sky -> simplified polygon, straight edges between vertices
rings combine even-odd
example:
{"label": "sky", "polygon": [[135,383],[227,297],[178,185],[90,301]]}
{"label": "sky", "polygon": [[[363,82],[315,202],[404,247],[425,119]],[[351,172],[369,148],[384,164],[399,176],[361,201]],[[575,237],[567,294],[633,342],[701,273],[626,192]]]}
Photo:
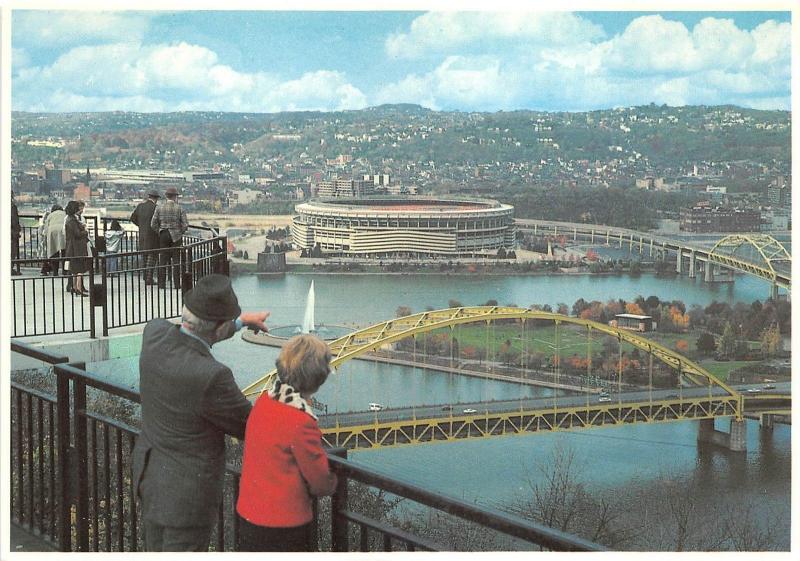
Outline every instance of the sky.
{"label": "sky", "polygon": [[791,12],[435,12],[379,11],[340,12],[284,11],[72,11],[16,10],[12,11],[12,110],[50,112],[119,110],[149,112],[203,110],[245,112],[274,112],[296,110],[349,110],[389,103],[414,103],[436,110],[489,111],[524,109],[555,111],[577,111],[654,103],[672,105],[731,104],[760,109],[790,109],[791,63]]}

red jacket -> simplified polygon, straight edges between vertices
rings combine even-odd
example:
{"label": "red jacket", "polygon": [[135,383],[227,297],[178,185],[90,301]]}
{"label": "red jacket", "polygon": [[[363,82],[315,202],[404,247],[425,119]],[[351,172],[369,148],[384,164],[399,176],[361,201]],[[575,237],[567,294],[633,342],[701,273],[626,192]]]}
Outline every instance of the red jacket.
{"label": "red jacket", "polygon": [[326,454],[321,445],[321,433],[315,420],[305,412],[276,401],[264,394],[256,402],[246,424],[240,491],[236,511],[252,524],[269,527],[290,527],[304,525],[312,520],[312,496],[331,495],[335,490],[337,481],[335,475],[330,472]]}

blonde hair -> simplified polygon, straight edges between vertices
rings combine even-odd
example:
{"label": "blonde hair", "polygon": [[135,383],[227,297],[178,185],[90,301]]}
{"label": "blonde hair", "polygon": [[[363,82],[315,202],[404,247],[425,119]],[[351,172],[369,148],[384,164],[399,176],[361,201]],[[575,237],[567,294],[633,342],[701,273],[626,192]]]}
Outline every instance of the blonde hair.
{"label": "blonde hair", "polygon": [[283,348],[276,362],[277,373],[280,379],[291,386],[300,393],[313,393],[325,382],[329,373],[329,366],[331,359],[331,352],[329,346],[322,340],[312,335],[303,335],[292,338]]}

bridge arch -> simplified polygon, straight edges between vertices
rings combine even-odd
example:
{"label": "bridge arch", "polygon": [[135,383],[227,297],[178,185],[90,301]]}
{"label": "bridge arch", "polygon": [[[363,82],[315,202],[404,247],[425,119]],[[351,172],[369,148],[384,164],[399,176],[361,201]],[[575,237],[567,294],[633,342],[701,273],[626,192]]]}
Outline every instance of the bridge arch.
{"label": "bridge arch", "polygon": [[[335,368],[352,359],[391,343],[420,334],[455,325],[511,319],[525,321],[542,320],[581,326],[616,338],[650,354],[696,383],[702,378],[708,386],[717,386],[724,389],[727,394],[738,398],[741,394],[698,364],[677,352],[634,332],[585,319],[525,308],[494,306],[475,306],[428,311],[388,320],[356,331],[333,341],[330,345],[333,355],[331,366]],[[275,373],[274,369],[243,389],[244,394],[249,397],[260,393]]]}
{"label": "bridge arch", "polygon": [[[791,255],[782,243],[770,235],[762,234],[733,234],[725,237],[716,242],[710,253],[710,259],[749,272],[753,272],[776,283],[780,275],[789,275],[791,268]],[[754,265],[744,260],[735,257],[734,252],[744,246],[754,248],[764,262],[764,266]],[[786,263],[789,267],[784,271],[777,271],[775,265],[779,263]]]}

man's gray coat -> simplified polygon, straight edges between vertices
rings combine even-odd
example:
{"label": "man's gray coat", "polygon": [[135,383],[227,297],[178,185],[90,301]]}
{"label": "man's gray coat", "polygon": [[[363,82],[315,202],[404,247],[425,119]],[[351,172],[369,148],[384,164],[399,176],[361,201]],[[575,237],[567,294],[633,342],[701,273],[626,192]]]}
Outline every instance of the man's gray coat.
{"label": "man's gray coat", "polygon": [[144,328],[140,364],[140,388],[142,407],[142,432],[137,440],[133,455],[133,486],[142,499],[142,515],[145,520],[164,526],[183,527],[211,525],[215,519],[222,492],[224,469],[225,433],[242,438],[251,406],[236,384],[230,369],[215,360],[204,343],[181,331],[179,326],[162,319],[155,319]]}

